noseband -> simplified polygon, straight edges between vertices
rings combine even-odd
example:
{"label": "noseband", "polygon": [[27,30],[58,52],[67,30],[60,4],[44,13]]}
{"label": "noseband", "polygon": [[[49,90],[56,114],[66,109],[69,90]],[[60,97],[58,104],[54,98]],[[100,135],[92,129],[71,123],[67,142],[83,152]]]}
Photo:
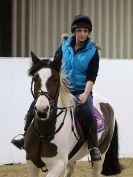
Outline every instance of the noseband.
{"label": "noseband", "polygon": [[45,96],[48,100],[50,105],[50,109],[51,111],[54,107],[55,109],[56,104],[57,106],[57,101],[59,93],[58,88],[55,96],[56,97],[51,96],[49,93],[42,90],[40,90],[40,92],[38,94],[37,99],[41,96]]}

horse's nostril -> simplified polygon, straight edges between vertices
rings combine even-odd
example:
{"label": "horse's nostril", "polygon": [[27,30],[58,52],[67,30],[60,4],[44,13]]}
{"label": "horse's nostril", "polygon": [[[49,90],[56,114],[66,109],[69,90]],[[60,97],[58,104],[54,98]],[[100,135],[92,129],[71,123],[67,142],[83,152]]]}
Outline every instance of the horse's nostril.
{"label": "horse's nostril", "polygon": [[49,106],[47,106],[45,110],[46,111],[50,110],[49,109]]}

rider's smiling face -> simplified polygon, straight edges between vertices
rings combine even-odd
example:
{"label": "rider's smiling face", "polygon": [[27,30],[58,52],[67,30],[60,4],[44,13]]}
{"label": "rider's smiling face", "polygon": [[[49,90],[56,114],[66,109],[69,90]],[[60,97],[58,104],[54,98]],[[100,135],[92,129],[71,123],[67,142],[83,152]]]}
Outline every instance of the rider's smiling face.
{"label": "rider's smiling face", "polygon": [[74,36],[75,35],[77,40],[80,42],[81,42],[85,41],[90,33],[90,31],[86,28],[76,28],[74,32]]}

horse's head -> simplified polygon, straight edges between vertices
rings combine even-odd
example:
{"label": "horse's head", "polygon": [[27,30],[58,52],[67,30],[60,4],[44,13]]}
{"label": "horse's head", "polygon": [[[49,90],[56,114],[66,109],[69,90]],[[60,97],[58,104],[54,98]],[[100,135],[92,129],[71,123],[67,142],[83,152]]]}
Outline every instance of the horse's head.
{"label": "horse's head", "polygon": [[47,59],[42,59],[44,60],[39,59],[33,52],[31,52],[32,60],[32,65],[30,69],[29,70],[29,75],[32,76],[34,85],[33,89],[33,93],[36,100],[35,108],[37,116],[41,119],[44,120],[48,119],[50,114],[53,110],[54,107],[56,106],[59,93],[60,79],[60,74],[59,74],[61,63],[61,59],[57,60],[59,61],[55,63],[54,62]]}

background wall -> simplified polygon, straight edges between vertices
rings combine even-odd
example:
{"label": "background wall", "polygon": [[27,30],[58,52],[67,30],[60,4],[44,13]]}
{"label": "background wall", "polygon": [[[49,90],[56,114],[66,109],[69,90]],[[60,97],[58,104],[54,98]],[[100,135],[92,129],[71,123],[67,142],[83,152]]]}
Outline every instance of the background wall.
{"label": "background wall", "polygon": [[[32,100],[32,97],[30,93],[30,86],[31,78],[27,76],[27,71],[29,68],[31,62],[29,58],[23,58],[20,60],[17,58],[8,59],[10,58],[2,59],[0,57],[0,164],[14,163],[25,162],[25,152],[19,150],[10,143],[11,139],[19,133],[23,133],[24,121],[24,117],[30,104]],[[124,156],[133,157],[133,144],[132,137],[133,133],[132,122],[133,117],[132,116],[133,89],[133,84],[132,80],[133,76],[133,60],[107,60],[101,60],[100,65],[100,69],[96,84],[95,83],[94,91],[106,97],[113,106],[115,111],[119,127],[120,152],[120,156]]]}
{"label": "background wall", "polygon": [[133,52],[132,48],[133,44],[133,37],[132,33],[133,29],[133,22],[132,18],[133,14],[133,0],[69,0],[12,0],[12,44],[11,42],[12,50],[12,56],[30,56],[30,52],[31,50],[35,51],[38,55],[43,56],[50,56],[52,57],[56,49],[59,45],[61,41],[61,37],[62,33],[70,33],[71,21],[74,15],[81,14],[85,14],[90,16],[92,20],[93,28],[91,35],[94,41],[100,45],[103,49],[100,57],[109,58],[133,58]]}

